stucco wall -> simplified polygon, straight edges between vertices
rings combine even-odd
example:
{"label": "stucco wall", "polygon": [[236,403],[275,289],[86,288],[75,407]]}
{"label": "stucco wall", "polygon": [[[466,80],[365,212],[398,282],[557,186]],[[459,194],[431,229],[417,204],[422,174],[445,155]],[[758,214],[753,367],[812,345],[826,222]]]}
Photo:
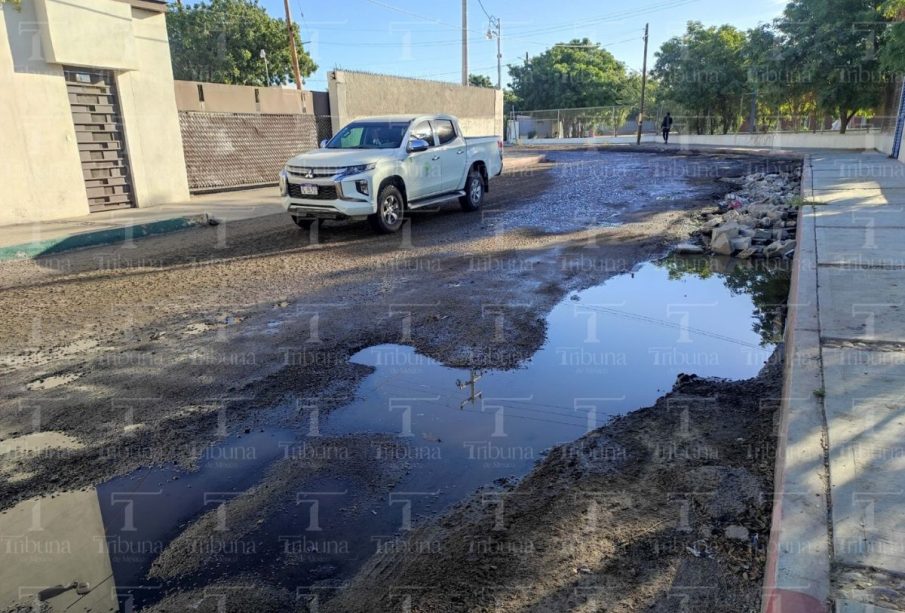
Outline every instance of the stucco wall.
{"label": "stucco wall", "polygon": [[[164,13],[142,9],[114,0],[27,0],[19,11],[7,4],[0,6],[0,186],[0,224],[48,220],[89,214],[89,207],[62,66],[56,60],[78,65],[115,70],[137,206],[145,206],[188,199],[187,180],[174,93]],[[102,41],[97,27],[104,24],[112,30],[111,40],[119,40],[122,46]]]}
{"label": "stucco wall", "polygon": [[123,120],[133,176],[135,198],[139,207],[187,200],[189,196],[187,175],[173,85],[173,78],[165,18],[163,13],[131,8],[138,70],[120,73],[117,78],[120,91]]}
{"label": "stucco wall", "polygon": [[344,125],[359,118],[378,115],[429,113],[448,113],[458,117],[466,136],[503,135],[503,96],[501,91],[489,88],[467,87],[446,83],[338,70],[329,75],[328,85],[334,132]]}
{"label": "stucco wall", "polygon": [[23,2],[19,11],[9,5],[0,5],[0,140],[0,223],[7,224],[88,214],[88,202],[77,149],[76,138],[62,68],[44,61],[38,17],[32,2]]}

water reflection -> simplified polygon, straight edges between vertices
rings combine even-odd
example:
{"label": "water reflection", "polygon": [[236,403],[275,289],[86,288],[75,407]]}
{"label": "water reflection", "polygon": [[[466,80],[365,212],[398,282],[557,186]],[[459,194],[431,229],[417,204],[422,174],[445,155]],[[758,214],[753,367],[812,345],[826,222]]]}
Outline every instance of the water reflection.
{"label": "water reflection", "polygon": [[791,271],[790,261],[780,259],[766,260],[743,260],[726,257],[696,257],[674,256],[657,263],[667,270],[671,280],[679,280],[688,276],[694,276],[701,279],[709,279],[715,275],[721,278],[729,291],[736,295],[749,295],[754,307],[752,330],[761,336],[763,345],[776,344],[782,341],[786,314]]}

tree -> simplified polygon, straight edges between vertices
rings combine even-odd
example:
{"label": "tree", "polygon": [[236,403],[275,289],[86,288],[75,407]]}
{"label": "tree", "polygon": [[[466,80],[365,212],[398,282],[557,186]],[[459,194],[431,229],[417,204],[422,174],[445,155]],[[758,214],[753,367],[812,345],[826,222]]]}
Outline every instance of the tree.
{"label": "tree", "polygon": [[[213,0],[188,6],[181,3],[171,4],[167,16],[167,25],[172,57],[174,75],[177,79],[248,85],[272,85],[288,83],[293,80],[290,51],[285,20],[270,16],[257,0]],[[299,51],[299,69],[303,77],[313,73],[318,68],[309,55],[303,51],[298,26],[293,24],[296,46]],[[264,60],[259,55],[262,48],[266,54],[270,77],[268,83]]]}
{"label": "tree", "polygon": [[495,88],[490,78],[485,75],[469,74],[468,81],[470,86],[476,87],[491,88]]}
{"label": "tree", "polygon": [[614,105],[636,101],[628,94],[632,90],[631,81],[624,64],[616,60],[611,53],[591,43],[590,39],[573,40],[569,43],[557,45],[538,56],[533,57],[523,66],[511,66],[509,70],[512,80],[512,92],[520,102],[520,110],[575,108]]}
{"label": "tree", "polygon": [[875,107],[880,100],[887,79],[879,61],[881,40],[885,29],[880,11],[880,0],[791,0],[777,26],[786,37],[786,44],[796,50],[803,70],[813,81],[812,86],[818,106],[836,114],[840,121],[840,133],[845,133],[848,122],[858,111]]}
{"label": "tree", "polygon": [[[729,25],[705,28],[700,22],[688,22],[686,34],[666,41],[655,55],[656,61],[653,74],[659,80],[663,98],[678,103],[696,115],[695,127],[698,134],[705,130],[704,118],[715,116],[719,120],[723,133],[727,133],[739,117],[739,110],[744,96],[748,95],[747,74],[742,50],[746,41],[745,34]],[[713,133],[713,124],[709,123],[709,131]]]}
{"label": "tree", "polygon": [[882,69],[888,72],[899,75],[905,74],[905,0],[888,0],[880,6],[880,13],[886,18],[894,21],[887,28],[884,34],[879,58]]}
{"label": "tree", "polygon": [[813,87],[813,78],[803,70],[806,65],[801,56],[803,51],[796,46],[790,45],[770,26],[764,25],[749,31],[743,53],[748,75],[748,83],[757,99],[759,109],[781,116],[791,115],[792,119],[791,127],[796,130],[801,128],[800,116],[816,109]]}

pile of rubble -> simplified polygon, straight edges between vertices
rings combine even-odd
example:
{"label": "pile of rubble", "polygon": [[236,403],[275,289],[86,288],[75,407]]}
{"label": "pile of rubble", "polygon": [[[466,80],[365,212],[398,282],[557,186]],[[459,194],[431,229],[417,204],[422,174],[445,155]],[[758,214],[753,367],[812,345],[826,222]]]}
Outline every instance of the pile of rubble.
{"label": "pile of rubble", "polygon": [[735,185],[738,189],[726,195],[715,209],[704,211],[701,216],[702,226],[692,234],[692,240],[678,246],[678,252],[689,254],[711,253],[745,259],[791,257],[796,249],[796,230],[800,189],[800,170],[793,173],[754,174],[739,178],[725,178],[720,180]]}

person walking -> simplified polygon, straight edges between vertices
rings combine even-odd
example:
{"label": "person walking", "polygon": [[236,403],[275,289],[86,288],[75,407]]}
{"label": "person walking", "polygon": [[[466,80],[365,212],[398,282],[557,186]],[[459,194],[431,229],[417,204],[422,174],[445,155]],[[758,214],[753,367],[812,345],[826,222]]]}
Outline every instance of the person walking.
{"label": "person walking", "polygon": [[668,144],[669,136],[673,123],[673,119],[670,112],[667,113],[663,120],[661,125],[664,142],[666,144]]}

